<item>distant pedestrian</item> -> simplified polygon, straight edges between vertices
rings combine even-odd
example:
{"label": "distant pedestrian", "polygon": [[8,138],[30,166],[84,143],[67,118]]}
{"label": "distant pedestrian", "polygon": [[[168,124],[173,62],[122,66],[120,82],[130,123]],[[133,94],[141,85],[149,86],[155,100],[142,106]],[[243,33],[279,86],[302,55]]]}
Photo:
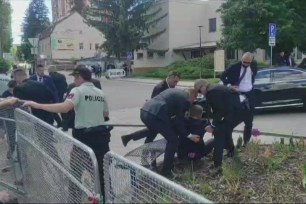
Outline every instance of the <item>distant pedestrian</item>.
{"label": "distant pedestrian", "polygon": [[277,57],[276,61],[277,59],[276,64],[279,66],[287,66],[287,62],[286,58],[285,53],[284,51],[281,51]]}
{"label": "distant pedestrian", "polygon": [[299,68],[306,69],[306,57],[304,58],[303,59],[299,65],[297,67]]}

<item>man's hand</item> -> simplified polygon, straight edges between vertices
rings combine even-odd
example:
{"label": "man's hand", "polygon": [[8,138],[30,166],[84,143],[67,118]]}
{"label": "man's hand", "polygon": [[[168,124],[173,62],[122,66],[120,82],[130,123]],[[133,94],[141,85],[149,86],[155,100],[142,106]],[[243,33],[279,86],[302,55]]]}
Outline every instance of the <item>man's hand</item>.
{"label": "man's hand", "polygon": [[191,135],[193,136],[189,137],[189,139],[196,143],[198,143],[200,140],[200,136],[196,135]]}
{"label": "man's hand", "polygon": [[37,103],[32,101],[27,101],[22,105],[24,106],[28,106],[35,109],[40,109],[40,104]]}
{"label": "man's hand", "polygon": [[229,86],[232,90],[239,91],[238,88],[240,87],[236,86]]}
{"label": "man's hand", "polygon": [[213,127],[210,125],[209,125],[205,127],[205,131],[209,133],[213,133]]}

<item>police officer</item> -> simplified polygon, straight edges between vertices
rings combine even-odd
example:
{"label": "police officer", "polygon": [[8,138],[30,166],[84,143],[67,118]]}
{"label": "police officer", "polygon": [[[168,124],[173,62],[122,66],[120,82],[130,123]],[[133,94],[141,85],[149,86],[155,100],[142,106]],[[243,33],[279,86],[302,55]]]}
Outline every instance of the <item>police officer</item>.
{"label": "police officer", "polygon": [[[66,102],[54,104],[40,104],[33,102],[27,102],[23,105],[27,105],[37,109],[41,109],[56,113],[66,113],[74,108],[75,112],[75,127],[72,133],[74,138],[91,147],[95,154],[98,161],[101,189],[102,194],[104,195],[103,163],[103,156],[109,151],[110,133],[108,129],[104,125],[105,120],[109,118],[109,112],[107,100],[103,91],[95,87],[91,81],[91,72],[83,65],[78,65],[70,75],[74,76],[74,80],[76,87],[72,89],[65,101]],[[74,148],[71,156],[73,161],[78,162],[73,158],[77,156]],[[71,164],[72,167],[78,164]]]}

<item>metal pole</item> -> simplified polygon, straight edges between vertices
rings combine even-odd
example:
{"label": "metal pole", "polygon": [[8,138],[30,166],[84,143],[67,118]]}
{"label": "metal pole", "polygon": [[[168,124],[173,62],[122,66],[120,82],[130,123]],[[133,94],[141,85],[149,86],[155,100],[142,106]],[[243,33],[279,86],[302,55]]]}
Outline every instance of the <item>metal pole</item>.
{"label": "metal pole", "polygon": [[200,80],[202,77],[202,52],[201,37],[201,31],[203,26],[197,26],[199,27],[200,39],[200,56],[201,60],[200,67]]}
{"label": "metal pole", "polygon": [[272,63],[273,59],[272,61],[273,57],[273,46],[269,46],[271,47],[271,55],[270,59],[271,57],[270,63],[270,67],[272,67]]}

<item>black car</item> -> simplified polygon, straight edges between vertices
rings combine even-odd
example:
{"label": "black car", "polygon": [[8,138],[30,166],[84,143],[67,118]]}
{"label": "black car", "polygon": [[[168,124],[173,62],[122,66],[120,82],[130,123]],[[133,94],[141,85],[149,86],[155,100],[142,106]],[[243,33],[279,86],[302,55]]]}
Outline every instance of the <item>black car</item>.
{"label": "black car", "polygon": [[290,106],[301,107],[306,108],[306,72],[302,69],[295,68],[291,67],[276,67],[274,68],[268,68],[259,70],[256,76],[255,81],[254,87],[255,95],[255,108],[257,109],[286,107]]}
{"label": "black car", "polygon": [[[258,70],[255,80],[254,88],[255,96],[255,110],[288,107],[302,107],[306,110],[306,70],[290,67],[275,67],[273,68],[267,68]],[[203,96],[199,96],[196,103],[204,107],[205,107],[205,99]]]}

